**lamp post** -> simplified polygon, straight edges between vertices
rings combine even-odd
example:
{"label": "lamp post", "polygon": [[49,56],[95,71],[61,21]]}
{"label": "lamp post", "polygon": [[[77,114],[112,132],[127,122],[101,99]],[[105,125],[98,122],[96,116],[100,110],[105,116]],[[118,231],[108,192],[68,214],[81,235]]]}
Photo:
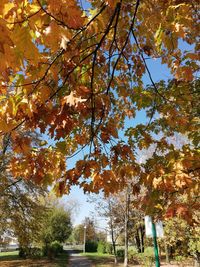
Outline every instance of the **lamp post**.
{"label": "lamp post", "polygon": [[84,240],[83,249],[83,253],[85,253],[86,247],[86,224],[84,227]]}

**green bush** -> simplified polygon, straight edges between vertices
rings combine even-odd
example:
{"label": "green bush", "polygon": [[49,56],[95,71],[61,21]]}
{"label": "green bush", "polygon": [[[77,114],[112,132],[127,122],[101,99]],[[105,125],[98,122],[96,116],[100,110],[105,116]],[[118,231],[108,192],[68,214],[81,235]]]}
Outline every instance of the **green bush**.
{"label": "green bush", "polygon": [[175,256],[175,260],[180,263],[185,261],[186,259],[186,257],[181,255],[177,255],[179,256]]}
{"label": "green bush", "polygon": [[88,252],[97,252],[97,248],[98,244],[96,241],[87,241],[85,247],[85,251]]}
{"label": "green bush", "polygon": [[154,248],[149,246],[150,247],[146,247],[144,253],[145,256],[154,256]]}
{"label": "green bush", "polygon": [[47,257],[51,259],[53,258],[59,256],[57,255],[63,252],[63,246],[59,243],[61,242],[55,241],[52,242],[52,243],[44,247],[43,246],[42,252],[43,250],[43,256],[49,256]]}
{"label": "green bush", "polygon": [[117,257],[121,258],[125,258],[124,257],[125,254],[124,249],[121,249],[117,250],[117,251],[116,255],[117,253]]}
{"label": "green bush", "polygon": [[101,241],[98,242],[97,252],[103,254],[107,253],[106,252],[106,243]]}
{"label": "green bush", "polygon": [[137,262],[135,263],[138,263],[137,258],[137,253],[138,255],[137,251],[136,251],[132,249],[128,251],[128,258],[129,262],[133,263]]}
{"label": "green bush", "polygon": [[34,247],[30,249],[30,256],[33,257],[38,258],[42,256],[42,249],[37,247]]}
{"label": "green bush", "polygon": [[63,252],[63,246],[59,243],[61,242],[55,241],[53,241],[50,245],[50,249],[53,253],[55,257],[56,256],[61,253]]}
{"label": "green bush", "polygon": [[154,258],[152,255],[145,255],[145,253],[136,253],[138,254],[133,254],[131,258],[129,258],[130,262],[136,264],[141,265],[139,266],[149,267],[153,266]]}
{"label": "green bush", "polygon": [[113,253],[113,248],[112,244],[108,243],[106,243],[106,253],[111,254]]}
{"label": "green bush", "polygon": [[42,254],[42,249],[41,249],[37,247],[20,247],[19,250],[19,257],[24,258],[30,257],[32,258],[36,257],[35,258],[41,257],[43,253]]}

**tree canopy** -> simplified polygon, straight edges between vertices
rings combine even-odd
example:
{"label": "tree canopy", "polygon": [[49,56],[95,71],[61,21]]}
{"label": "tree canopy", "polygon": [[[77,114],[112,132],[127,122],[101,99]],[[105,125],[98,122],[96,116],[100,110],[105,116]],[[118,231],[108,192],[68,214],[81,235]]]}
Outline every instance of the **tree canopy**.
{"label": "tree canopy", "polygon": [[[162,211],[166,204],[164,200],[169,199],[168,214],[175,212],[174,209],[179,208],[178,213],[187,213],[189,202],[197,209],[197,194],[199,190],[199,157],[198,142],[199,112],[198,107],[199,99],[199,81],[197,77],[198,65],[199,1],[177,0],[137,0],[133,1],[123,0],[91,1],[59,0],[0,0],[0,100],[1,104],[0,120],[1,147],[4,154],[7,140],[11,143],[13,153],[10,159],[8,170],[15,178],[31,179],[37,183],[54,184],[56,190],[59,195],[69,192],[71,185],[78,185],[88,192],[97,192],[102,189],[107,195],[123,188],[129,176],[140,177],[132,192],[137,193],[138,186],[146,185],[148,198],[142,198],[144,205],[150,204]],[[148,60],[156,59],[171,71],[171,81],[157,83],[153,80],[152,71],[148,65]],[[148,149],[152,145],[156,148],[144,167],[139,164],[140,149]],[[40,145],[35,146],[30,135],[26,135],[27,131],[44,133],[46,140],[41,140]],[[168,140],[179,133],[185,138],[185,145],[178,148]],[[133,127],[134,120],[139,110],[146,112],[147,120]],[[186,194],[188,200],[187,204],[174,202],[173,197],[175,193]],[[68,161],[78,154],[80,157],[73,168],[68,168]],[[144,82],[145,74],[149,79],[149,87]],[[52,139],[51,145],[45,141]]]}

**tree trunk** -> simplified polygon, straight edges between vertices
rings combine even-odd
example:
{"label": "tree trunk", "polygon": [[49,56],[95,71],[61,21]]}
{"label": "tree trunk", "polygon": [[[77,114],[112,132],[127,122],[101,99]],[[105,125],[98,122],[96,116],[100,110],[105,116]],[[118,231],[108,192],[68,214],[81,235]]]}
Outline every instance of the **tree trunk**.
{"label": "tree trunk", "polygon": [[139,228],[139,235],[140,239],[139,237],[140,243],[140,252],[143,253],[144,253],[144,230],[142,224]]}
{"label": "tree trunk", "polygon": [[140,244],[139,231],[137,227],[135,237],[136,245],[138,253],[141,253],[141,248]]}
{"label": "tree trunk", "polygon": [[127,267],[128,265],[128,232],[129,216],[129,209],[130,195],[128,191],[128,189],[127,187],[126,194],[126,201],[125,216],[125,233],[124,231],[125,237],[125,242],[124,257],[124,267]]}
{"label": "tree trunk", "polygon": [[114,236],[112,233],[112,241],[114,256],[114,261],[116,265],[118,262],[117,258],[116,245],[114,238]]}
{"label": "tree trunk", "polygon": [[124,232],[125,236],[125,243],[124,258],[124,266],[127,267],[128,265],[128,236],[127,229],[128,231],[127,227],[128,229],[127,225],[128,221],[127,223],[127,216],[125,216],[125,234]]}
{"label": "tree trunk", "polygon": [[173,248],[174,247],[170,246],[170,251],[169,256],[170,254],[169,258],[172,259],[173,259]]}
{"label": "tree trunk", "polygon": [[112,213],[112,208],[110,202],[109,200],[110,219],[110,224],[111,236],[113,249],[114,255],[114,261],[116,265],[118,261],[117,262],[117,257],[116,246],[114,234],[113,220]]}
{"label": "tree trunk", "polygon": [[165,251],[166,259],[166,263],[170,263],[169,256],[169,252],[167,243],[165,241]]}
{"label": "tree trunk", "polygon": [[162,255],[161,246],[159,242],[158,243],[158,247],[159,257],[161,260]]}

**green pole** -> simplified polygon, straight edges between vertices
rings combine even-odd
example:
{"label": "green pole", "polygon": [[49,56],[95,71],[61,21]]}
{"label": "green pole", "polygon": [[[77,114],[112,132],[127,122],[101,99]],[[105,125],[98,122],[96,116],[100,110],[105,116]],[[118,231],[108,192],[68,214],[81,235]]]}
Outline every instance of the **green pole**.
{"label": "green pole", "polygon": [[153,223],[153,218],[152,221],[152,232],[154,244],[154,248],[155,260],[155,265],[156,267],[160,267],[159,257],[158,250],[157,240],[156,229],[154,221]]}

